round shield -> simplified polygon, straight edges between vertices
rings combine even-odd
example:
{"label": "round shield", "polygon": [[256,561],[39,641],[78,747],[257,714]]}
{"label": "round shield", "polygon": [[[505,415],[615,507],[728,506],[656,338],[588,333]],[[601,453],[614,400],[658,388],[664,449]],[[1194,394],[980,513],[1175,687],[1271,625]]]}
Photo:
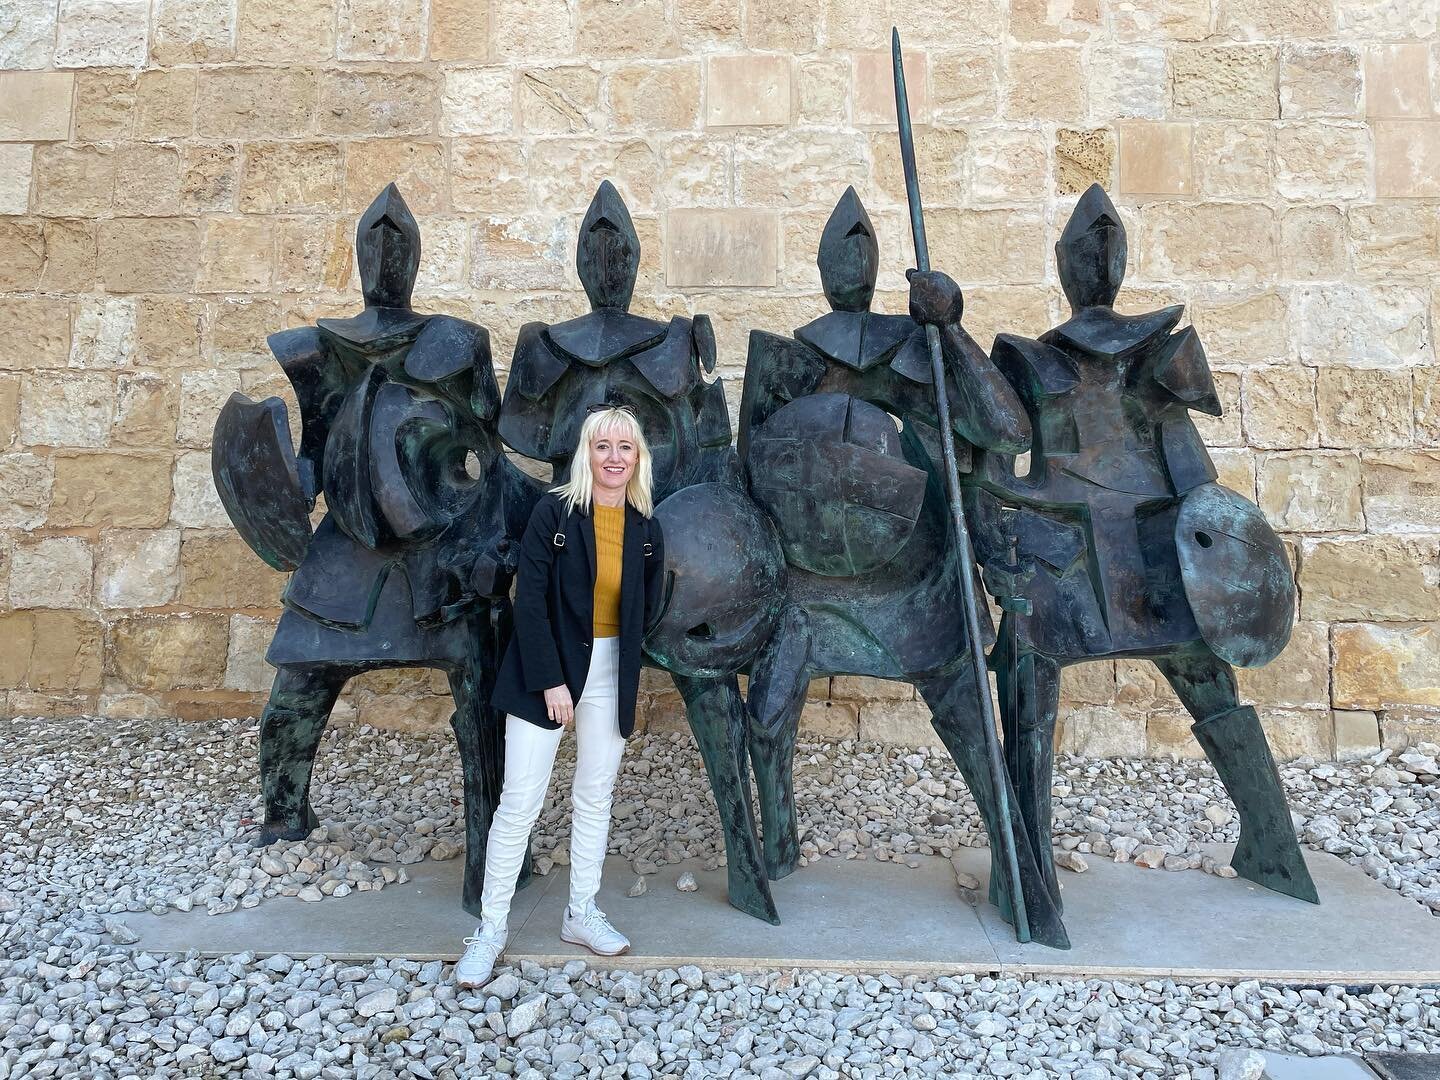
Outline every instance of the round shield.
{"label": "round shield", "polygon": [[644,641],[645,650],[669,671],[696,677],[716,677],[738,671],[748,664],[772,632],[783,598],[785,565],[779,542],[768,519],[734,487],[714,482],[684,488],[661,502],[654,512],[663,530],[666,561],[663,612]]}
{"label": "round shield", "polygon": [[1184,590],[1203,640],[1218,657],[1237,667],[1259,667],[1274,659],[1288,642],[1294,622],[1295,582],[1285,548],[1256,505],[1220,484],[1207,483],[1186,494],[1177,515],[1174,534]]}
{"label": "round shield", "polygon": [[803,396],[777,410],[751,438],[748,459],[751,493],[776,523],[787,560],[794,566],[825,576],[854,576],[879,568],[891,560],[912,533],[924,498],[926,474],[905,461],[895,421],[885,411],[862,400],[838,392]]}

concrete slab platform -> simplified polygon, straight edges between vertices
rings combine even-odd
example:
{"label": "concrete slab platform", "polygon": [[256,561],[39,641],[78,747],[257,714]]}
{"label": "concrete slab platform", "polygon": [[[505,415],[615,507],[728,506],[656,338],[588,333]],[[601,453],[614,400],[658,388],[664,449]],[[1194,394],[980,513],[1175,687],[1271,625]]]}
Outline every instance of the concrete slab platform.
{"label": "concrete slab platform", "polygon": [[[1193,872],[1170,873],[1092,859],[1087,874],[1062,873],[1071,951],[1015,943],[1011,930],[988,904],[971,905],[944,858],[925,858],[918,869],[867,860],[822,860],[772,885],[783,922],[778,928],[743,915],[725,902],[725,871],[704,872],[697,863],[670,867],[649,878],[647,894],[633,899],[623,895],[635,877],[623,859],[607,859],[599,903],[632,940],[632,953],[611,959],[586,956],[594,966],[633,970],[686,964],[741,970],[791,967],[936,975],[973,972],[1046,977],[1172,977],[1189,980],[1440,984],[1440,937],[1433,916],[1333,856],[1306,853],[1323,903],[1313,906],[1251,885]],[[124,920],[139,936],[138,949],[218,955],[241,951],[365,959],[381,956],[454,959],[474,923],[459,906],[461,861],[414,865],[410,883],[311,904],[284,897],[213,918],[202,912],[128,915]],[[515,896],[508,959],[551,963],[586,954],[557,937],[569,881],[558,870]],[[967,849],[956,861],[984,882],[989,870],[987,851]],[[687,868],[698,878],[699,891],[682,895],[673,884]]]}
{"label": "concrete slab platform", "polygon": [[1377,1053],[1366,1055],[1365,1062],[1384,1080],[1436,1080],[1440,1075],[1440,1054],[1403,1054]]}
{"label": "concrete slab platform", "polygon": [[1266,1063],[1261,1080],[1376,1080],[1376,1075],[1357,1058],[1346,1056],[1313,1057],[1261,1051]]}

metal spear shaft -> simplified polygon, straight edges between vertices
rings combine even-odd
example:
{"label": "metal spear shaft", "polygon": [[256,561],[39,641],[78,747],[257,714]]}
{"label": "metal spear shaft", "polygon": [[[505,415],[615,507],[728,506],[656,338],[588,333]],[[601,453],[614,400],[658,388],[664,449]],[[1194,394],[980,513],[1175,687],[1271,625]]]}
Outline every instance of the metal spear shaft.
{"label": "metal spear shaft", "polygon": [[[991,782],[996,798],[999,821],[1000,857],[1008,880],[1016,938],[1023,943],[1032,940],[1020,877],[1017,848],[1010,816],[1008,779],[998,738],[994,706],[980,633],[979,611],[972,570],[974,558],[964,511],[952,427],[939,327],[926,323],[925,330],[930,357],[951,519],[959,556],[959,570],[966,630],[981,708],[981,718]],[[918,271],[928,271],[930,267],[898,27],[892,29],[892,49],[898,132]]]}

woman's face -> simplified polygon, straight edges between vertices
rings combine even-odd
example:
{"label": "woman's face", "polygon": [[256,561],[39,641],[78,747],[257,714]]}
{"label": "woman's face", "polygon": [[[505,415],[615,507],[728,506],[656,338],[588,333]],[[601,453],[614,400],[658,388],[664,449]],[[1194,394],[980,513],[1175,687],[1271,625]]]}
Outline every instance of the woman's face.
{"label": "woman's face", "polygon": [[639,456],[639,451],[636,443],[624,435],[620,429],[612,429],[598,432],[592,439],[590,449],[590,463],[595,485],[613,494],[623,494],[634,472]]}

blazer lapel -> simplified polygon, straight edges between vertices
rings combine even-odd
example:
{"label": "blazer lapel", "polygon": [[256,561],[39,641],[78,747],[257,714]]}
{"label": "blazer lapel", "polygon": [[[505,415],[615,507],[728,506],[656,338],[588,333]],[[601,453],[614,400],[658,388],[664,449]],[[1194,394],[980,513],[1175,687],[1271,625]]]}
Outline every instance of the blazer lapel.
{"label": "blazer lapel", "polygon": [[596,543],[594,529],[593,513],[582,513],[580,517],[580,531],[583,543],[588,560],[589,574],[589,583],[593,591],[597,573],[597,566]]}
{"label": "blazer lapel", "polygon": [[631,625],[626,613],[642,598],[644,577],[643,552],[644,533],[641,513],[627,502],[625,509],[621,591],[622,625],[627,628]]}

